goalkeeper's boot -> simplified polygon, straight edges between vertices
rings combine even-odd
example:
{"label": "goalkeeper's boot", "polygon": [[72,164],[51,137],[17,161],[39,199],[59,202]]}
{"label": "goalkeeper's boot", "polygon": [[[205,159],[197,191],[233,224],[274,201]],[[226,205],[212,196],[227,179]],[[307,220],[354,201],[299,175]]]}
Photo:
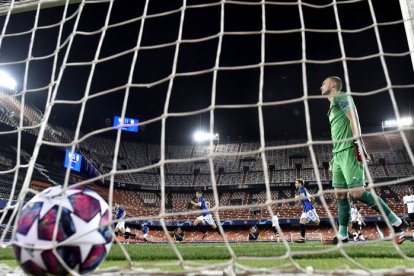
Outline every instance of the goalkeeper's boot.
{"label": "goalkeeper's boot", "polygon": [[404,234],[407,229],[409,226],[409,225],[405,219],[403,217],[401,224],[398,226],[393,226],[394,231],[396,236]]}
{"label": "goalkeeper's boot", "polygon": [[[332,244],[338,244],[339,242],[339,241],[338,237],[335,236],[332,241]],[[349,238],[347,237],[345,238],[343,238],[341,239],[342,243],[347,243],[349,242]]]}
{"label": "goalkeeper's boot", "polygon": [[395,241],[397,244],[401,244],[405,241],[405,237],[404,234],[407,229],[409,225],[405,219],[403,217],[401,224],[398,226],[393,226],[393,227],[395,234]]}

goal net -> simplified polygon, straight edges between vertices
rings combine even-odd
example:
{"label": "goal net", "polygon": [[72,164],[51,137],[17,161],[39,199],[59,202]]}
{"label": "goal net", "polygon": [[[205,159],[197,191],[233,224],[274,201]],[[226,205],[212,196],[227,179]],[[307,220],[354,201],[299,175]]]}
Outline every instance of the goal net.
{"label": "goal net", "polygon": [[[366,189],[384,199],[397,215],[408,219],[403,197],[409,194],[414,182],[413,129],[410,113],[413,101],[413,1],[329,0],[284,1],[148,0],[0,0],[0,183],[0,238],[3,252],[9,252],[10,261],[0,267],[1,273],[21,272],[14,261],[12,246],[16,244],[16,227],[26,202],[45,189],[56,186],[86,186],[101,195],[112,210],[118,204],[127,211],[125,219],[110,215],[105,225],[113,227],[122,220],[130,234],[126,236],[111,231],[114,245],[96,273],[123,273],[215,275],[295,273],[300,274],[328,274],[334,271],[345,274],[414,273],[414,256],[408,241],[400,245],[395,242],[394,230],[383,209],[379,215],[364,204],[356,203],[366,219],[363,231],[366,241],[327,245],[322,242],[338,235],[338,209],[329,167],[333,148],[328,121],[329,100],[320,91],[321,84],[327,76],[340,76],[344,82],[344,89],[358,106],[363,138],[371,160],[364,159]],[[314,204],[321,221],[320,226],[307,224],[306,243],[291,243],[300,237],[299,220],[302,210],[294,182],[301,177],[315,198]],[[218,230],[193,225],[200,211],[190,204],[198,190],[202,191]],[[190,139],[194,130],[206,131],[206,142],[194,142]],[[59,243],[55,228],[52,246],[53,254],[59,254]],[[182,244],[174,238],[178,227],[186,233]],[[257,239],[249,240],[252,225],[261,233]],[[78,267],[67,263],[62,265],[76,276]],[[414,238],[410,228],[405,234],[407,241]],[[73,159],[64,166],[65,153]],[[58,210],[56,221],[65,214]],[[332,260],[325,266],[320,259]],[[72,167],[76,159],[80,167]],[[60,263],[68,261],[61,255]]]}

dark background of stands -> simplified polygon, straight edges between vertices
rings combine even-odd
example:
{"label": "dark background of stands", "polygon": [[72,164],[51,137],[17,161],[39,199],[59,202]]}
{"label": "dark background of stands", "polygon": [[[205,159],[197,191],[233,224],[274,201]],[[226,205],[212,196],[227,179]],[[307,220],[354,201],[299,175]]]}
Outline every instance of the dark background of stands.
{"label": "dark background of stands", "polygon": [[[260,68],[250,70],[218,71],[216,105],[237,105],[258,103],[259,97]],[[267,141],[306,138],[305,108],[303,102],[263,107],[265,136]],[[214,113],[215,119],[214,132],[218,132],[223,143],[256,141],[260,139],[258,108],[245,108],[229,109],[217,108]],[[187,112],[206,108],[211,104],[212,72],[196,76],[175,78],[168,112]],[[302,70],[301,64],[283,66],[266,66],[264,76],[263,101],[268,103],[303,97]],[[126,117],[138,118],[141,122],[156,118],[163,113],[169,81],[147,88],[130,88]],[[228,35],[223,38],[220,66],[256,65],[260,63],[260,34],[252,35]],[[171,72],[175,47],[166,47],[161,49],[140,51],[132,83],[150,83],[167,77]],[[381,122],[395,117],[389,94],[387,90],[368,96],[354,96],[364,133],[380,130]],[[84,133],[111,125],[113,117],[120,114],[125,91],[120,91],[88,101],[81,127]],[[379,57],[347,62],[352,92],[367,92],[386,87],[385,79]],[[180,48],[177,73],[213,68],[217,49],[217,39],[198,43],[183,43]],[[207,37],[220,32],[220,5],[209,8],[186,10],[183,39]],[[133,54],[97,65],[91,87],[90,95],[126,83]],[[266,62],[276,62],[302,59],[301,32],[286,35],[266,35]],[[166,140],[173,143],[190,143],[194,130],[209,128],[210,110],[197,115],[181,117],[168,117],[166,121]],[[146,21],[142,44],[145,46],[177,41],[180,13],[176,12],[168,16],[150,18]],[[225,31],[259,31],[261,27],[261,5],[226,5]],[[100,57],[105,57],[135,47],[140,26],[137,22],[121,28],[112,28],[106,35]],[[341,57],[336,33],[322,34],[306,32],[307,58],[311,60],[325,60]],[[56,99],[63,100],[80,100],[83,96],[90,67],[74,66],[66,69]],[[297,7],[266,5],[267,30],[294,29],[301,28]],[[353,34],[343,33],[347,56],[356,57],[377,54],[378,48],[373,27],[363,32]],[[356,29],[372,25],[368,5],[365,1],[361,3],[338,5],[342,29]],[[320,95],[319,87],[326,76],[344,74],[341,61],[328,64],[307,64],[306,78],[309,95]],[[308,100],[312,132],[315,137],[330,137],[327,114],[329,103],[325,98]],[[387,53],[402,53],[408,51],[404,29],[403,23],[379,27],[383,49]],[[413,70],[409,54],[398,57],[385,57],[392,85],[403,85],[412,84]],[[337,29],[332,7],[319,9],[303,6],[305,26],[310,29]],[[58,104],[53,109],[48,122],[75,131],[81,105]],[[30,35],[3,39],[1,61],[26,60]],[[87,36],[77,35],[71,51],[70,61],[91,61],[94,57],[99,36]],[[141,16],[144,6],[142,1],[124,0],[114,2],[110,24]],[[90,31],[100,29],[105,19],[107,4],[97,5],[89,4],[85,8],[81,17],[89,19],[80,21],[78,31]],[[50,81],[52,59],[41,62],[32,61],[27,81],[30,87],[45,87]],[[372,3],[379,23],[402,20],[398,1],[378,0]],[[122,133],[123,138],[136,142],[160,143],[160,121],[141,127],[139,134]],[[33,48],[33,57],[48,55],[55,46],[55,30],[46,29],[38,32]],[[413,111],[414,96],[413,89],[395,87],[393,91],[401,116],[409,115]],[[32,29],[35,12],[12,15],[7,32],[16,32]],[[153,14],[180,9],[181,1],[150,1],[148,13]],[[39,27],[60,21],[62,8],[41,9]],[[26,93],[25,102],[43,112],[47,95],[46,90],[41,93]],[[16,79],[20,90],[26,63],[14,65],[10,72]],[[74,13],[78,5],[71,5],[68,14]],[[200,2],[217,2],[213,1],[189,1],[188,6]],[[64,31],[62,41],[70,34]],[[67,22],[69,31],[73,22]],[[320,5],[320,1],[308,1]],[[108,136],[115,137],[111,131]]]}

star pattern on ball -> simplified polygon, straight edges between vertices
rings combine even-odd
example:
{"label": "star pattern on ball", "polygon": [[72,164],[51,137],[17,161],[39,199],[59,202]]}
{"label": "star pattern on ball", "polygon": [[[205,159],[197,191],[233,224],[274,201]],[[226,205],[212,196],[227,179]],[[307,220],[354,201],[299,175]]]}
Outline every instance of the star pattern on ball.
{"label": "star pattern on ball", "polygon": [[99,226],[101,216],[98,214],[91,220],[88,223],[77,216],[73,214],[71,214],[74,224],[76,229],[90,229],[94,231],[89,231],[83,234],[82,231],[77,231],[76,234],[66,240],[65,244],[71,245],[71,240],[76,240],[76,244],[83,244],[80,247],[81,253],[81,257],[82,263],[86,259],[92,247],[97,244],[106,244],[107,242],[101,234],[97,234],[96,230]]}
{"label": "star pattern on ball", "polygon": [[16,237],[17,243],[28,245],[32,245],[36,247],[36,249],[25,247],[21,246],[20,257],[20,263],[24,264],[28,261],[32,261],[36,263],[40,267],[46,270],[46,266],[41,255],[44,249],[51,249],[53,246],[52,242],[38,239],[38,221],[36,220],[31,227],[29,231],[26,235],[21,235],[23,234],[16,233]]}
{"label": "star pattern on ball", "polygon": [[[59,185],[48,189],[37,195],[24,206],[16,226],[17,230],[13,246],[19,263],[24,271],[30,274],[55,274],[68,273],[67,269],[81,273],[88,273],[94,270],[104,259],[112,246],[112,237],[108,234],[110,227],[100,227],[108,221],[109,206],[96,192],[86,189],[72,188],[64,189]],[[65,262],[66,268],[59,260],[59,256]]]}
{"label": "star pattern on ball", "polygon": [[43,204],[42,209],[40,213],[40,217],[42,217],[51,209],[56,205],[61,206],[68,209],[68,210],[73,211],[73,207],[68,197],[70,195],[81,192],[80,190],[70,189],[63,193],[57,193],[53,191],[53,190],[46,195],[44,196],[40,195],[37,201],[39,202],[43,202]]}
{"label": "star pattern on ball", "polygon": [[87,190],[83,192],[86,194],[87,194],[92,197],[98,200],[100,204],[101,215],[103,215],[106,211],[108,208],[108,204],[103,200],[101,196],[95,192],[94,192],[91,190]]}

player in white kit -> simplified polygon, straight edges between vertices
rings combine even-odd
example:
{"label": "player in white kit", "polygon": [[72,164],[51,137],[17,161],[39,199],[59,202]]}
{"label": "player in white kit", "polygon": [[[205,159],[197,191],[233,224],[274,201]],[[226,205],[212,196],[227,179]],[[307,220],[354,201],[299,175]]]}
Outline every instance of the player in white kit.
{"label": "player in white kit", "polygon": [[361,241],[365,241],[365,238],[362,233],[362,226],[365,225],[364,219],[359,210],[358,207],[355,206],[355,204],[352,204],[351,209],[351,221],[353,230],[355,231],[353,236],[354,240],[355,241],[359,240]]}
{"label": "player in white kit", "polygon": [[276,214],[271,217],[272,227],[274,235],[274,238],[275,236],[277,242],[280,242],[280,236],[277,228],[279,224],[279,218],[278,220],[279,212],[276,213]]}
{"label": "player in white kit", "polygon": [[409,190],[410,194],[403,197],[403,201],[406,206],[409,219],[410,223],[410,226],[412,231],[413,239],[412,241],[414,241],[414,188],[410,186]]}

